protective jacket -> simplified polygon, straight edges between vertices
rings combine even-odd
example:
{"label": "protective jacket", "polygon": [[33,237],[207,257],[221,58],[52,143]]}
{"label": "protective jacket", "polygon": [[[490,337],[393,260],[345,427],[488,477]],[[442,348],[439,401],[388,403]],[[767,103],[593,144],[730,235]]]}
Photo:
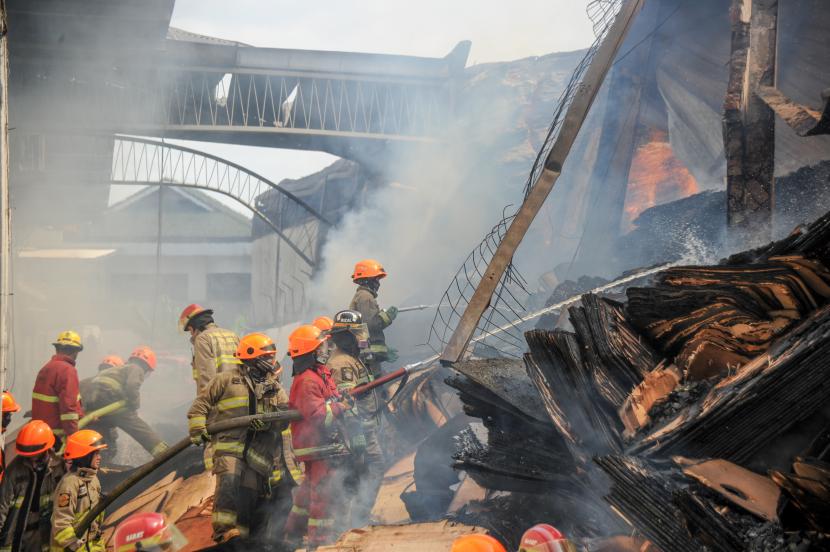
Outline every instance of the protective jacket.
{"label": "protective jacket", "polygon": [[137,411],[140,406],[140,389],[146,375],[144,367],[132,362],[123,365],[109,368],[101,371],[93,377],[81,382],[83,400],[87,410],[91,412],[123,400],[127,403],[123,409],[107,415],[95,422],[90,424],[90,428],[95,429],[105,435],[109,448],[105,451],[108,456],[114,456],[117,451],[116,443],[117,435],[116,428],[122,429],[133,438],[146,450],[154,456],[166,449],[167,445],[149,424],[140,417]]}
{"label": "protective jacket", "polygon": [[294,377],[290,392],[290,406],[302,413],[303,419],[291,422],[292,444],[298,460],[304,461],[345,454],[346,450],[339,439],[335,419],[341,417],[347,409],[340,402],[340,396],[328,368],[324,365],[318,364]]}
{"label": "protective jacket", "polygon": [[[369,370],[359,359],[337,348],[328,361],[326,366],[330,371],[332,379],[340,393],[345,393],[353,388],[370,382],[374,379]],[[375,421],[379,414],[380,403],[374,390],[357,399],[358,414],[366,421]]]}
{"label": "protective jacket", "polygon": [[78,421],[83,414],[79,389],[78,375],[75,366],[75,362],[70,356],[55,354],[49,362],[42,367],[37,376],[32,395],[32,419],[44,420],[52,429],[56,436],[61,437],[75,433],[78,428]]}
{"label": "protective jacket", "polygon": [[53,453],[47,452],[48,458],[41,469],[36,471],[33,463],[30,458],[18,456],[8,466],[6,480],[0,488],[0,552],[22,551],[41,552],[49,546],[53,495],[65,470],[63,462]]}
{"label": "protective jacket", "polygon": [[370,350],[378,361],[385,361],[388,354],[388,348],[386,344],[384,332],[385,328],[391,325],[392,320],[386,312],[379,308],[377,301],[377,293],[370,289],[364,286],[359,286],[350,304],[350,310],[354,310],[360,312],[364,323],[366,323],[370,334],[369,340]]}
{"label": "protective jacket", "polygon": [[192,375],[195,382],[197,395],[207,386],[215,375],[235,369],[241,362],[234,355],[237,349],[239,338],[234,332],[219,327],[214,323],[209,323],[206,328],[193,339]]}
{"label": "protective jacket", "polygon": [[[217,375],[194,401],[188,413],[188,425],[191,434],[201,434],[208,424],[253,414],[273,412],[288,408],[288,397],[276,379],[270,376],[262,383],[256,383],[238,367]],[[214,460],[224,456],[231,456],[245,461],[252,470],[271,480],[282,479],[284,467],[282,463],[282,439],[281,432],[288,425],[284,422],[274,425],[255,432],[246,427],[228,430],[212,436]]]}
{"label": "protective jacket", "polygon": [[105,516],[103,512],[93,521],[87,533],[80,538],[74,534],[73,524],[77,522],[92,508],[97,504],[101,497],[101,486],[97,476],[97,470],[86,468],[80,468],[76,471],[70,471],[63,476],[55,492],[52,517],[51,552],[76,551],[82,548],[83,552],[104,552],[106,548],[102,538],[102,525]]}

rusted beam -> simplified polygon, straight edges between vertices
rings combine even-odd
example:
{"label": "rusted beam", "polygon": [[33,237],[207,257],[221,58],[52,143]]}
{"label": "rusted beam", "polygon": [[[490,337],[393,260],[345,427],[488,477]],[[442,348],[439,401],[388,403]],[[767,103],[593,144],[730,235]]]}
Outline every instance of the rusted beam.
{"label": "rusted beam", "polygon": [[482,316],[489,305],[494,292],[531,224],[558,179],[565,161],[593,102],[634,19],[645,0],[628,0],[622,7],[604,41],[598,49],[563,120],[561,130],[545,162],[544,167],[503,238],[480,281],[440,359],[445,365],[457,362],[462,356],[472,338]]}
{"label": "rusted beam", "polygon": [[775,87],[763,86],[758,89],[758,95],[764,103],[780,117],[801,137],[806,137],[826,134],[830,134],[830,89],[825,90],[822,96],[824,104],[822,111],[796,103]]}
{"label": "rusted beam", "polygon": [[775,120],[774,113],[758,95],[760,86],[775,86],[778,0],[733,0],[731,11],[732,23],[732,53],[730,63],[730,77],[724,105],[724,141],[727,164],[727,221],[735,243],[751,245],[767,242],[770,238],[774,191]]}

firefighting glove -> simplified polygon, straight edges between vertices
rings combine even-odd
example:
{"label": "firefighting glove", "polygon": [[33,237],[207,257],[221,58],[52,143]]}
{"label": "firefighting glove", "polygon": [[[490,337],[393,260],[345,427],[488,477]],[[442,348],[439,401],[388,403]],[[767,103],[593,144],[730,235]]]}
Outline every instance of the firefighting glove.
{"label": "firefighting glove", "polygon": [[397,349],[392,348],[388,348],[386,356],[386,362],[392,363],[396,362],[399,358],[398,352]]}
{"label": "firefighting glove", "polygon": [[249,425],[249,429],[255,432],[263,431],[268,427],[268,423],[260,419],[253,419]]}
{"label": "firefighting glove", "polygon": [[354,398],[348,391],[344,391],[341,398],[345,408],[350,411],[354,409],[356,404]]}
{"label": "firefighting glove", "polygon": [[394,321],[398,314],[398,309],[396,306],[392,306],[385,309],[385,310],[390,322]]}
{"label": "firefighting glove", "polygon": [[190,440],[193,445],[198,446],[202,445],[210,440],[210,436],[207,432],[205,428],[195,429],[190,433]]}

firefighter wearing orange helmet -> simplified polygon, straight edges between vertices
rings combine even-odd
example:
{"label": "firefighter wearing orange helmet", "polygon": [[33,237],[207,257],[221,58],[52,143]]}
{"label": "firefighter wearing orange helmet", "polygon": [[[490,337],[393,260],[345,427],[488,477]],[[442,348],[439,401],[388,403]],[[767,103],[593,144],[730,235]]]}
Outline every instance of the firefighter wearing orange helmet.
{"label": "firefighter wearing orange helmet", "polygon": [[477,533],[460,536],[454,541],[450,552],[507,552],[505,547],[496,539],[488,535]]}
{"label": "firefighter wearing orange helmet", "polygon": [[[354,498],[351,507],[351,527],[362,527],[367,524],[385,472],[385,462],[379,439],[380,422],[379,413],[382,405],[374,389],[356,401],[357,426],[348,425],[352,429],[349,436],[351,456],[349,464],[351,471],[348,482],[353,488],[351,493]],[[360,313],[355,311],[345,310],[338,312],[335,316],[332,327],[329,331],[330,340],[334,345],[327,366],[331,372],[332,378],[341,394],[347,394],[351,389],[372,381],[372,375],[367,367],[361,360],[361,352],[368,347],[369,333]]]}
{"label": "firefighter wearing orange helmet", "polygon": [[100,433],[89,429],[83,429],[68,437],[63,455],[64,460],[69,463],[69,470],[60,481],[54,494],[54,502],[51,520],[51,552],[74,551],[82,550],[86,552],[105,552],[106,547],[102,537],[103,520],[105,516],[103,512],[93,520],[87,532],[82,535],[76,535],[73,525],[97,505],[101,498],[101,486],[97,474],[101,460],[101,451],[107,448]]}
{"label": "firefighter wearing orange helmet", "polygon": [[329,358],[328,337],[313,325],[302,325],[289,335],[289,353],[293,361],[293,379],[290,392],[290,405],[302,414],[302,420],[291,422],[292,444],[298,460],[305,462],[306,471],[304,481],[294,494],[293,506],[285,530],[287,544],[292,546],[300,544],[307,531],[309,550],[332,542],[339,533],[337,521],[342,523],[348,500],[344,492],[344,474],[342,459],[349,454],[343,440],[337,437],[337,424],[352,408],[352,404],[341,396],[326,365]]}
{"label": "firefighter wearing orange helmet", "polygon": [[[6,432],[8,426],[11,422],[12,414],[20,411],[21,408],[11,393],[5,390],[2,394],[2,433]],[[5,454],[3,449],[0,449],[0,482],[4,481],[3,480],[5,469]]]}
{"label": "firefighter wearing orange helmet", "polygon": [[278,381],[281,370],[276,358],[277,351],[274,343],[266,334],[254,333],[241,338],[235,356],[241,362],[231,371],[226,371],[216,375],[194,401],[187,414],[189,430],[192,442],[197,445],[210,441],[213,447],[213,473],[217,476],[212,520],[214,540],[219,544],[257,532],[255,509],[265,494],[270,494],[284,479],[284,467],[281,461],[281,431],[288,425],[284,423],[254,421],[250,426],[228,430],[211,436],[207,434],[207,424],[253,414],[272,412],[287,408],[289,398]]}
{"label": "firefighter wearing orange helmet", "polygon": [[17,455],[9,465],[5,479],[0,489],[0,550],[40,552],[47,547],[50,540],[50,522],[53,506],[53,494],[65,472],[63,463],[54,451],[55,437],[50,427],[41,420],[34,420],[23,426],[18,433],[15,445]]}
{"label": "firefighter wearing orange helmet", "polygon": [[218,327],[213,318],[214,311],[197,304],[191,304],[184,308],[180,315],[178,324],[180,331],[189,332],[191,336],[190,340],[193,347],[192,370],[192,375],[195,382],[197,395],[204,389],[215,375],[227,371],[233,371],[241,362],[234,356],[239,343],[239,338],[234,332]]}
{"label": "firefighter wearing orange helmet", "polygon": [[109,407],[116,408],[115,403],[125,401],[125,406],[113,411],[90,423],[89,427],[103,434],[109,446],[105,454],[107,460],[115,457],[117,450],[117,429],[122,429],[154,457],[169,447],[153,429],[139,416],[140,400],[140,390],[145,378],[154,372],[157,367],[157,359],[153,350],[146,346],[139,346],[131,354],[126,363],[120,366],[116,365],[101,371],[91,379],[81,382],[84,403],[90,412]]}
{"label": "firefighter wearing orange helmet", "polygon": [[378,261],[371,259],[365,259],[356,263],[352,276],[353,281],[358,287],[348,309],[360,312],[369,330],[369,348],[366,357],[368,366],[375,378],[381,375],[381,362],[394,362],[398,358],[395,350],[388,347],[385,339],[384,330],[392,324],[398,313],[397,307],[389,307],[385,309],[380,309],[377,300],[381,280],[387,276],[385,269]]}
{"label": "firefighter wearing orange helmet", "polygon": [[109,368],[117,367],[125,365],[123,358],[117,355],[108,355],[103,358],[99,364],[98,369],[99,372]]}

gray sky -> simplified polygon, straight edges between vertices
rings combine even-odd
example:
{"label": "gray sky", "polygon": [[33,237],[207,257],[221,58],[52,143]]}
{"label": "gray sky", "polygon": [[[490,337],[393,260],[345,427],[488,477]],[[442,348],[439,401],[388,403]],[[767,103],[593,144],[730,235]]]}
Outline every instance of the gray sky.
{"label": "gray sky", "polygon": [[[585,13],[587,0],[514,0],[510,2],[491,0],[325,0],[300,1],[294,0],[177,0],[171,25],[193,32],[239,41],[255,46],[369,52],[436,57],[443,57],[461,40],[472,40],[472,47],[468,64],[504,61],[587,47],[593,40],[592,29]],[[321,153],[199,143],[186,143],[192,147],[226,158],[249,168],[276,182],[286,178],[298,178],[321,169],[335,160],[333,156]]]}

